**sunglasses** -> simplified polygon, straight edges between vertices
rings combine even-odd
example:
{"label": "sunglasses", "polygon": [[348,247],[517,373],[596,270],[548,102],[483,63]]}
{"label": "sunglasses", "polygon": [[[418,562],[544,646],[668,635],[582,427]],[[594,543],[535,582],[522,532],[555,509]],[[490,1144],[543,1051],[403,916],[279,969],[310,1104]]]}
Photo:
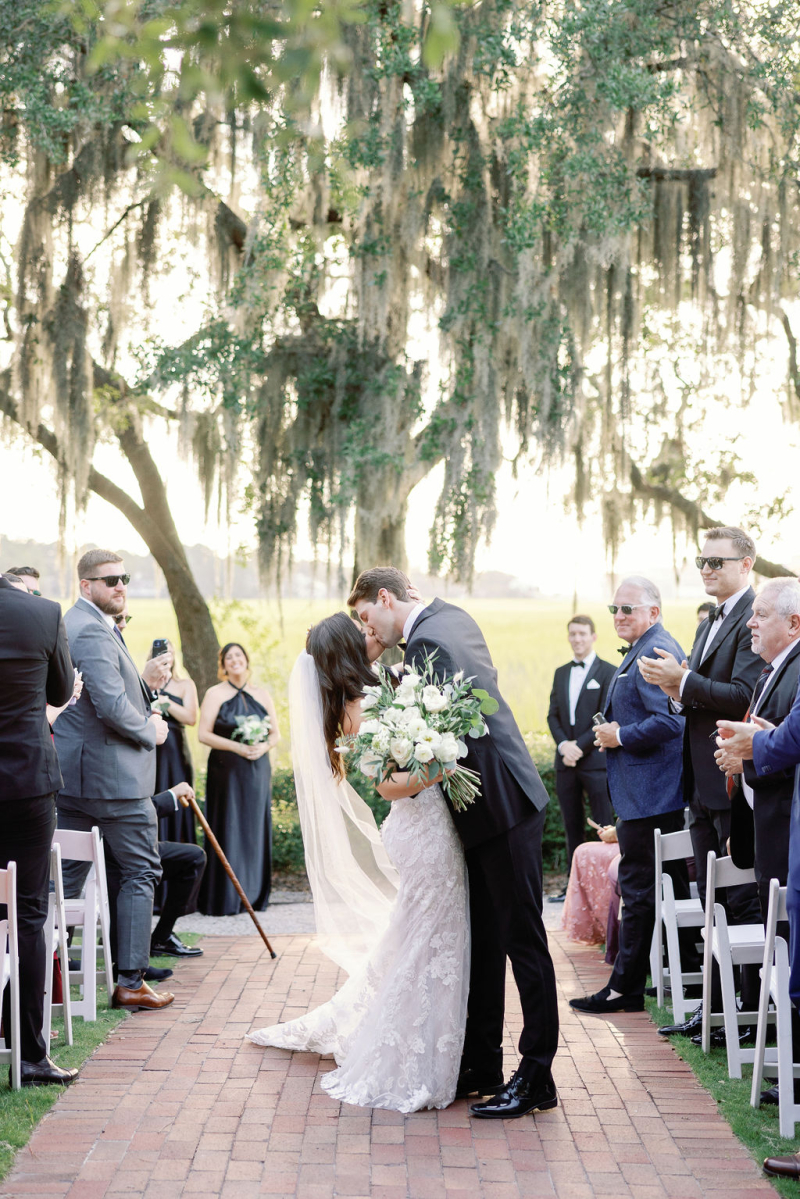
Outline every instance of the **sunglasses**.
{"label": "sunglasses", "polygon": [[607,606],[609,611],[612,615],[616,615],[620,611],[625,615],[631,615],[634,610],[638,608],[643,608],[650,607],[650,604],[643,604],[631,605],[627,604],[619,605],[611,604]]}
{"label": "sunglasses", "polygon": [[124,627],[134,618],[131,616],[121,616],[114,619],[118,627]]}
{"label": "sunglasses", "polygon": [[87,577],[87,581],[103,581],[108,588],[113,588],[120,582],[126,586],[129,584],[131,576],[127,573],[122,575],[118,575],[91,577]]}
{"label": "sunglasses", "polygon": [[718,570],[722,568],[722,564],[727,561],[742,561],[744,557],[707,557],[699,556],[695,558],[695,564],[698,569],[703,569],[706,565],[713,570]]}

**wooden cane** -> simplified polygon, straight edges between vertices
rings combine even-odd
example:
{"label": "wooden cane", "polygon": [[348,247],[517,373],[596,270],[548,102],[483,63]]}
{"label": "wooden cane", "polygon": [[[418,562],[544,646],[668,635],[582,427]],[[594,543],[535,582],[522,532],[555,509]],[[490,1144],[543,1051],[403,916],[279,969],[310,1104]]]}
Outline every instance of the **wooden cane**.
{"label": "wooden cane", "polygon": [[189,802],[195,814],[199,820],[207,838],[213,847],[234,887],[242,900],[262,939],[273,960],[277,956],[261,926],[254,910],[246,896],[225,855],[217,839],[211,829],[195,798],[190,795]]}

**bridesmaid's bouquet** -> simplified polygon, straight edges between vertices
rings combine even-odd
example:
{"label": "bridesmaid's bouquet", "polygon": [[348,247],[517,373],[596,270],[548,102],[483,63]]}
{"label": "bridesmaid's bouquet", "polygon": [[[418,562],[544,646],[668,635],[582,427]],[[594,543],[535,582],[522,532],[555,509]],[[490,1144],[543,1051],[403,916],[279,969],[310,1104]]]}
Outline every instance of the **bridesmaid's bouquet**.
{"label": "bridesmaid's bouquet", "polygon": [[254,715],[239,715],[235,717],[236,728],[231,735],[231,740],[237,740],[247,745],[253,745],[262,743],[268,740],[271,729],[270,721],[268,716],[259,717]]}
{"label": "bridesmaid's bouquet", "polygon": [[433,656],[427,656],[421,672],[407,665],[398,685],[395,676],[386,667],[378,667],[378,680],[374,686],[366,686],[361,704],[365,716],[356,735],[340,739],[338,751],[352,755],[349,761],[364,774],[382,783],[398,771],[407,771],[423,788],[440,767],[443,773],[442,786],[456,811],[463,811],[479,794],[480,775],[458,762],[468,753],[464,737],[479,738],[489,733],[484,717],[497,711],[499,704],[485,691],[471,686],[472,679],[465,679],[463,671],[441,681],[434,673]]}

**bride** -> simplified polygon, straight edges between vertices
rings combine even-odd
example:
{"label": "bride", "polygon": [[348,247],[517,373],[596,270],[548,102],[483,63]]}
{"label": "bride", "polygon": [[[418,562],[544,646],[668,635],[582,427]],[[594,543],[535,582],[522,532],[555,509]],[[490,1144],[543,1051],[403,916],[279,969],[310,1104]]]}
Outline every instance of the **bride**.
{"label": "bride", "polygon": [[321,1087],[337,1100],[361,1106],[408,1112],[448,1106],[454,1100],[465,1028],[469,972],[469,941],[466,870],[462,848],[436,777],[422,790],[403,772],[376,788],[393,806],[379,833],[370,809],[346,781],[342,758],[335,748],[338,735],[354,733],[360,725],[363,687],[376,681],[370,663],[384,650],[382,645],[359,630],[346,614],[338,613],[313,626],[292,672],[289,689],[293,761],[306,860],[321,948],[350,975],[331,1000],[300,1018],[253,1032],[248,1038],[257,1044],[334,1055],[338,1068],[322,1077]]}

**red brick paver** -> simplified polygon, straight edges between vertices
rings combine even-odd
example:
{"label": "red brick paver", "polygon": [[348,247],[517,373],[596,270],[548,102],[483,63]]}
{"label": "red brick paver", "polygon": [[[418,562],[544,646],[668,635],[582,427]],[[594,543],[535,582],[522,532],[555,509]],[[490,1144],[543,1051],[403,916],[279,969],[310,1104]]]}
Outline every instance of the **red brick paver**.
{"label": "red brick paver", "polygon": [[[607,1195],[619,1199],[754,1199],[776,1193],[717,1112],[715,1103],[642,1014],[621,1015],[609,1021],[574,1014],[565,1000],[601,986],[608,974],[595,951],[574,947],[557,935],[551,938],[560,990],[563,1042],[554,1068],[561,1101],[557,1110],[511,1122],[471,1121],[464,1101],[444,1111],[403,1115],[339,1105],[319,1089],[319,1078],[333,1063],[313,1055],[261,1049],[242,1039],[248,1030],[299,1014],[330,997],[340,974],[306,936],[275,938],[278,962],[269,961],[258,938],[207,938],[204,957],[181,965],[175,979],[176,1003],[161,1013],[136,1014],[124,1022],[83,1068],[80,1080],[62,1096],[19,1155],[13,1172],[0,1187],[0,1196],[68,1196],[72,1199],[142,1196],[146,1199],[275,1197],[371,1199],[586,1199]],[[509,987],[508,1066],[513,1069],[520,1018],[515,994]]]}

